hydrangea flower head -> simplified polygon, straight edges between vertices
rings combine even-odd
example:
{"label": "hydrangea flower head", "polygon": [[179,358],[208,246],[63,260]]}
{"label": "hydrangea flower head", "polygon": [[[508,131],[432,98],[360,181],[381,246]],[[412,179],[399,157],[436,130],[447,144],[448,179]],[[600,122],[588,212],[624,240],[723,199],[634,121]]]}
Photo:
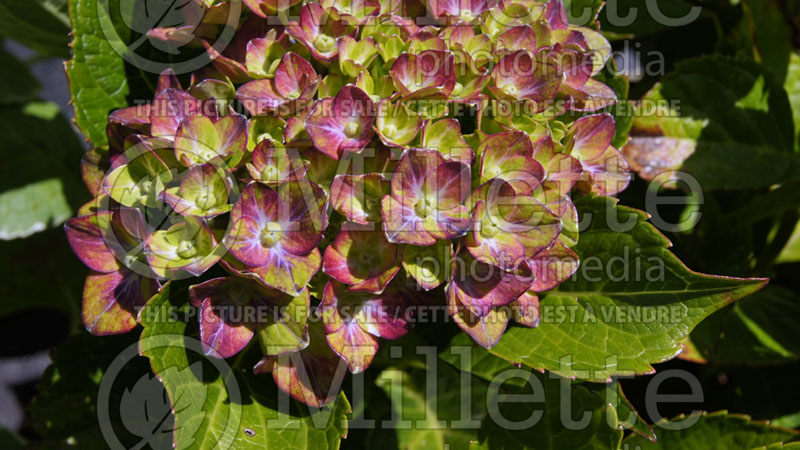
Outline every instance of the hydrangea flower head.
{"label": "hydrangea flower head", "polygon": [[[137,312],[166,282],[188,282],[187,303],[196,307],[203,350],[215,358],[232,358],[249,345],[258,345],[263,357],[253,370],[271,374],[278,387],[299,401],[318,407],[335,399],[338,366],[357,374],[369,368],[383,340],[400,339],[413,329],[413,306],[445,306],[454,323],[485,348],[496,345],[512,321],[531,328],[539,323],[539,297],[572,277],[581,262],[573,248],[580,236],[574,195],[620,193],[629,182],[627,161],[615,146],[616,120],[600,110],[616,102],[615,92],[596,77],[609,57],[610,46],[598,31],[569,24],[562,0],[430,0],[419,3],[413,17],[403,17],[404,4],[372,0],[245,0],[246,13],[229,47],[217,50],[205,40],[224,25],[218,18],[228,1],[204,2],[193,29],[152,29],[146,36],[165,44],[187,39],[214,61],[182,81],[169,69],[158,77],[151,102],[112,112],[107,119],[108,149],[96,149],[83,159],[83,176],[95,199],[64,227],[76,256],[91,270],[84,287],[83,318],[86,329],[95,334],[125,333],[137,327]],[[255,318],[233,312],[249,308],[267,308],[271,313]]]}

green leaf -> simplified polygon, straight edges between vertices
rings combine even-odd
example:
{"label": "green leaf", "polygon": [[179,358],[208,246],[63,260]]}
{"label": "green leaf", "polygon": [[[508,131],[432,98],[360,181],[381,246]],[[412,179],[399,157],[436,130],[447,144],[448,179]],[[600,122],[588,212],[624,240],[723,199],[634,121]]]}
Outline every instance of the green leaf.
{"label": "green leaf", "polygon": [[[551,371],[560,375],[592,381],[606,381],[610,376],[648,373],[652,371],[651,365],[675,357],[681,350],[680,343],[701,320],[732,301],[755,292],[765,284],[764,279],[742,279],[711,276],[692,272],[669,251],[670,242],[649,223],[644,212],[617,205],[612,198],[587,196],[576,199],[575,203],[583,218],[581,223],[590,222],[587,229],[582,231],[579,243],[574,249],[580,257],[582,265],[575,276],[555,290],[540,296],[541,324],[536,328],[513,327],[506,332],[492,353],[514,363]],[[627,232],[618,232],[620,224],[626,224]],[[460,342],[467,342],[463,335]]]}
{"label": "green leaf", "polygon": [[[108,444],[101,431],[97,409],[99,388],[107,369],[119,354],[132,345],[136,345],[136,336],[132,334],[102,337],[96,337],[84,332],[72,338],[54,350],[51,356],[52,363],[44,373],[37,387],[37,395],[27,407],[32,427],[41,438],[36,448],[55,448],[108,449]],[[121,401],[126,386],[133,386],[140,377],[150,375],[146,358],[137,357],[126,363],[114,380],[108,401],[110,425],[121,442],[129,448],[137,444],[137,438],[127,433],[120,419]]]}
{"label": "green leaf", "polygon": [[607,399],[607,403],[611,405],[615,408],[620,428],[630,430],[635,433],[650,440],[655,440],[656,436],[652,426],[645,421],[624,394],[621,384],[617,379],[609,383],[583,383],[582,386],[594,391],[603,396]]}
{"label": "green leaf", "polygon": [[630,112],[633,107],[632,103],[628,103],[630,84],[627,76],[621,75],[620,76],[613,57],[594,78],[610,87],[615,93],[617,97],[617,106],[608,109],[614,118],[616,123],[615,133],[612,141],[612,145],[618,148],[622,148],[627,142],[634,117]]}
{"label": "green leaf", "polygon": [[785,263],[800,262],[800,224],[799,222],[786,245],[776,259],[776,263]]}
{"label": "green leaf", "polygon": [[72,211],[65,197],[61,180],[57,178],[53,178],[36,182],[0,194],[0,217],[4,218],[0,224],[0,239],[7,240],[25,237],[55,225],[62,223],[72,216]]}
{"label": "green leaf", "polygon": [[4,50],[0,49],[0,62],[2,62],[2,67],[0,67],[0,104],[11,104],[32,101],[41,87],[35,77],[29,72],[27,66],[21,62],[15,57]]}
{"label": "green leaf", "polygon": [[0,303],[0,318],[5,318],[24,311],[35,310],[46,310],[62,312],[70,321],[73,328],[81,325],[81,292],[87,270],[83,265],[78,263],[66,240],[63,230],[53,229],[22,240],[0,241],[0,269],[5,279],[15,282],[6,284],[3,299]]}
{"label": "green leaf", "polygon": [[[382,372],[377,385],[386,392],[387,396],[392,396],[393,410],[403,420],[411,420],[422,425],[421,429],[401,429],[397,431],[398,448],[438,449],[445,447],[444,430],[434,430],[438,413],[429,409],[425,394],[415,390],[410,376],[401,370],[389,369]],[[392,392],[392,385],[403,386],[402,390],[396,388],[397,393]]]}
{"label": "green leaf", "polygon": [[789,21],[785,16],[780,4],[775,0],[743,0],[743,5],[754,44],[753,50],[757,59],[772,70],[779,82],[783,83],[787,75],[787,68],[792,50],[793,33]]}
{"label": "green leaf", "polygon": [[790,182],[782,185],[760,195],[745,203],[727,215],[724,220],[733,224],[745,224],[750,225],[766,218],[775,217],[779,217],[782,212],[800,208],[800,182]]}
{"label": "green leaf", "polygon": [[[626,35],[641,37],[669,29],[672,25],[662,22],[650,7],[642,4],[640,0],[617,0],[614,7],[607,7],[602,10],[599,19],[602,31]],[[653,2],[657,7],[661,15],[675,19],[689,17],[693,6],[692,1],[682,0],[657,0]]]}
{"label": "green leaf", "polygon": [[800,146],[798,136],[800,133],[800,55],[794,52],[791,52],[784,87],[787,92],[792,111],[792,115],[795,128],[795,140],[796,146]]}
{"label": "green leaf", "polygon": [[568,18],[570,24],[585,26],[590,26],[595,23],[599,11],[602,7],[604,3],[603,0],[565,0],[564,3]]}
{"label": "green leaf", "polygon": [[[691,262],[694,267],[707,273],[722,273],[734,275],[753,273],[756,243],[753,234],[754,225],[749,222],[749,215],[739,210],[739,205],[747,204],[747,199],[755,197],[743,191],[715,191],[703,193],[703,202],[702,206],[684,208],[679,220],[675,219],[674,223],[685,221],[684,229],[690,233],[678,233],[674,235],[676,242],[676,253],[686,260]],[[689,230],[696,213],[702,207],[702,216],[697,224]],[[738,216],[748,216],[747,218],[739,222],[732,222],[734,214]],[[758,209],[749,211],[754,217],[762,212]],[[698,198],[696,194],[690,201],[697,202]],[[679,195],[686,195],[677,191],[672,191]],[[739,245],[730,245],[735,241]]]}
{"label": "green leaf", "polygon": [[[490,414],[483,419],[479,434],[481,442],[490,448],[515,449],[605,449],[618,448],[623,434],[616,410],[604,396],[588,388],[583,384],[576,384],[557,376],[520,369],[478,347],[468,345],[455,351],[453,346],[438,354],[441,359],[457,367],[463,367],[482,379],[498,384],[508,377],[500,386],[503,393],[524,394],[537,396],[522,402],[500,402],[494,416]],[[523,422],[539,410],[543,415],[528,429],[512,430],[497,423],[500,417],[511,422]],[[568,399],[570,406],[569,418],[581,424],[579,431],[566,428],[563,416],[568,413],[561,409]],[[563,395],[568,392],[569,398]],[[465,352],[461,349],[471,349]]]}
{"label": "green leaf", "polygon": [[775,286],[768,287],[718,311],[699,324],[691,334],[690,339],[694,348],[704,360],[715,364],[736,365],[778,364],[798,359],[800,355],[800,331],[796,325],[800,320],[800,296],[790,290]]}
{"label": "green leaf", "polygon": [[304,292],[289,301],[285,306],[285,314],[278,317],[270,317],[262,327],[256,332],[264,355],[280,355],[303,350],[309,345],[308,326],[308,317],[310,312],[308,292]]}
{"label": "green leaf", "polygon": [[404,248],[402,263],[404,269],[423,289],[430,290],[442,284],[446,281],[448,271],[445,268],[451,267],[452,255],[452,250],[450,242],[445,240],[438,240],[435,245],[426,247],[416,246],[408,246]]}
{"label": "green leaf", "polygon": [[703,406],[707,411],[727,410],[732,413],[746,414],[754,420],[769,420],[773,424],[793,428],[792,422],[800,420],[800,392],[785,389],[787,385],[792,385],[796,382],[798,370],[800,370],[800,361],[785,364],[764,366],[706,366],[708,370],[702,368],[698,373],[705,392]]}
{"label": "green leaf", "polygon": [[[0,239],[5,240],[25,237],[61,223],[72,216],[73,209],[68,200],[65,189],[70,189],[76,194],[82,190],[77,160],[82,151],[80,144],[65,118],[58,113],[58,107],[53,103],[33,102],[20,107],[15,104],[33,99],[39,89],[39,84],[25,66],[7,52],[0,50],[0,60],[3,64],[0,74],[0,104],[10,106],[0,106],[0,130],[3,134],[6,146],[2,156],[8,161],[0,171],[3,180],[0,184]],[[46,158],[54,163],[49,167],[42,167],[41,158]],[[31,133],[30,130],[41,130],[41,134]],[[79,195],[71,195],[73,200]],[[67,164],[68,157],[73,159]]]}
{"label": "green leaf", "polygon": [[[217,366],[186,345],[188,338],[197,339],[197,326],[188,326],[186,318],[178,312],[178,320],[171,320],[171,314],[187,306],[185,284],[167,283],[141,313],[144,327],[140,342],[143,355],[150,359],[150,364],[166,388],[174,407],[180,405],[175,418],[175,440],[177,448],[194,449],[207,449],[234,444],[237,449],[263,448],[337,449],[347,430],[346,416],[350,411],[350,406],[343,393],[332,403],[313,413],[295,402],[287,402],[291,407],[290,411],[279,411],[279,391],[271,376],[254,376],[253,367],[261,357],[258,343],[253,343],[234,359],[228,361],[230,370],[224,378]],[[198,392],[207,392],[204,403],[191,401]]]}
{"label": "green leaf", "polygon": [[69,57],[69,34],[70,30],[66,0],[0,0],[0,35],[14,40],[32,49],[45,56],[65,59]]}
{"label": "green leaf", "polygon": [[[376,384],[391,401],[392,417],[395,421],[393,429],[381,430],[373,435],[376,440],[366,443],[368,448],[378,448],[384,439],[383,434],[394,434],[397,440],[396,446],[401,449],[436,450],[449,447],[455,449],[466,448],[469,442],[478,438],[477,428],[453,426],[459,420],[483,417],[486,413],[486,384],[480,380],[469,376],[472,389],[466,390],[462,383],[460,372],[445,364],[439,364],[433,369],[408,368],[404,370],[393,368],[386,369],[377,377]],[[427,390],[430,372],[435,370],[437,387],[436,397],[429,396]],[[463,396],[470,401],[471,411],[462,411],[462,407],[466,407],[467,403],[462,401]],[[404,421],[409,421],[409,426],[404,426]]]}
{"label": "green leaf", "polygon": [[665,170],[681,170],[693,176],[704,190],[758,188],[800,178],[800,158],[794,151],[794,129],[789,101],[782,86],[769,70],[755,62],[714,56],[694,59],[679,64],[677,69],[646,95],[636,115],[631,133],[633,140],[623,149],[634,167],[646,180]]}
{"label": "green leaf", "polygon": [[94,146],[101,146],[107,144],[106,127],[107,117],[111,111],[127,106],[126,96],[129,92],[128,82],[126,78],[124,61],[114,50],[105,37],[103,28],[98,17],[100,5],[96,0],[69,0],[69,9],[74,37],[72,42],[73,56],[66,64],[66,70],[70,83],[70,90],[75,112],[76,123]]}
{"label": "green leaf", "polygon": [[10,106],[0,107],[0,133],[3,137],[4,145],[1,153],[5,163],[0,168],[0,239],[6,240],[24,237],[60,224],[71,216],[88,197],[80,177],[80,155],[84,152],[73,130],[53,103],[35,102],[22,106]]}
{"label": "green leaf", "polygon": [[[776,426],[779,426],[789,428],[797,428],[800,424],[800,412],[795,413],[780,417],[781,418],[771,420],[771,423]],[[795,447],[800,447],[800,443],[795,443],[790,445],[794,448]]]}
{"label": "green leaf", "polygon": [[[797,431],[770,426],[767,422],[752,422],[748,416],[728,414],[724,411],[713,413],[702,413],[698,416],[680,417],[672,420],[659,422],[657,426],[661,427],[657,432],[658,442],[652,442],[636,435],[632,435],[623,442],[631,448],[672,450],[670,449],[690,450],[694,449],[713,450],[744,449],[771,448],[782,448],[771,446],[781,444],[797,438]],[[698,421],[694,424],[679,430],[668,430],[663,427],[671,425],[676,426],[675,421],[686,419]]]}
{"label": "green leaf", "polygon": [[25,440],[21,437],[15,433],[1,426],[0,427],[0,447],[6,450],[21,450],[25,448],[26,444]]}

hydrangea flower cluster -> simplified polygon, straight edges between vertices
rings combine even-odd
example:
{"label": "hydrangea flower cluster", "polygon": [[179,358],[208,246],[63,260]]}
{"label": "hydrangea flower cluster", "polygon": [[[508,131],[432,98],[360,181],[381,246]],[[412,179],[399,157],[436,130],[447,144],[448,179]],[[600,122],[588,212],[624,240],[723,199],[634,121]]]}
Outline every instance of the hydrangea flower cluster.
{"label": "hydrangea flower cluster", "polygon": [[[593,113],[617,101],[613,90],[593,78],[605,65],[611,47],[596,30],[568,25],[562,0],[431,1],[425,6],[369,0],[278,3],[274,0],[244,0],[250,11],[231,45],[220,54],[202,38],[218,24],[223,1],[209,6],[193,40],[207,48],[214,64],[193,74],[187,89],[170,70],[160,76],[152,102],[112,112],[108,120],[109,149],[94,149],[84,158],[83,177],[96,198],[64,227],[75,253],[91,270],[84,287],[83,320],[88,330],[99,335],[128,332],[137,325],[137,312],[168,280],[194,279],[187,300],[200,309],[199,335],[209,356],[231,358],[256,338],[265,356],[254,370],[272,374],[278,386],[298,400],[313,405],[326,404],[336,392],[329,389],[341,358],[354,374],[368,368],[382,339],[399,339],[411,329],[414,307],[441,304],[457,324],[483,347],[495,346],[512,319],[524,327],[538,325],[538,295],[557,286],[577,271],[578,216],[570,197],[572,191],[613,195],[628,185],[628,164],[611,142],[616,128],[612,115]],[[156,29],[147,34],[162,40],[186,40],[187,29]],[[235,313],[261,307],[271,312],[264,317]],[[274,25],[278,9],[281,17],[295,17]]]}

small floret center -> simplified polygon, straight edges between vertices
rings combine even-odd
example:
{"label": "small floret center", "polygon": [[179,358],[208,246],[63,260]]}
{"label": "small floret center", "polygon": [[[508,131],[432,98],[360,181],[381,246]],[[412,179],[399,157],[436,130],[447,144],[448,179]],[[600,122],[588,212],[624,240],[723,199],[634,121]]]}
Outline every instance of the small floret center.
{"label": "small floret center", "polygon": [[217,200],[213,192],[209,189],[205,189],[195,198],[195,204],[200,208],[204,210],[210,209],[217,205]]}
{"label": "small floret center", "polygon": [[463,90],[463,86],[461,83],[457,82],[456,82],[453,89],[451,94],[454,96],[459,96]]}
{"label": "small floret center", "polygon": [[497,235],[498,231],[499,231],[497,227],[494,223],[490,221],[485,221],[487,222],[482,223],[481,232],[480,230],[481,235],[485,238],[490,239]]}
{"label": "small floret center", "polygon": [[437,271],[432,260],[426,260],[421,266],[421,275],[423,280],[431,282],[436,280],[437,276]]}
{"label": "small floret center", "polygon": [[435,208],[435,201],[429,197],[424,199],[420,200],[415,204],[414,209],[417,215],[422,218],[426,218],[432,213]]}
{"label": "small floret center", "polygon": [[276,222],[268,222],[265,228],[262,230],[260,238],[262,246],[268,248],[272,247],[279,242],[282,236],[282,228],[280,224]]}
{"label": "small floret center", "polygon": [[261,177],[263,181],[276,182],[279,180],[279,172],[277,168],[271,165],[264,167],[261,173]]}
{"label": "small floret center", "polygon": [[460,18],[466,22],[468,23],[472,21],[475,17],[472,11],[468,9],[464,9],[460,11]]}
{"label": "small floret center", "polygon": [[497,166],[492,166],[487,168],[485,173],[486,177],[492,179],[498,177],[502,173],[500,168]]}
{"label": "small floret center", "polygon": [[381,221],[381,215],[380,202],[376,199],[372,197],[368,197],[365,201],[365,210],[368,220],[375,222]]}
{"label": "small floret center", "polygon": [[519,94],[519,89],[515,86],[511,84],[507,85],[502,89],[509,95],[515,97]]}
{"label": "small floret center", "polygon": [[183,240],[179,242],[177,249],[177,254],[180,258],[185,259],[189,259],[197,255],[197,249],[193,240]]}
{"label": "small floret center", "polygon": [[393,124],[386,124],[383,130],[384,134],[387,138],[391,138],[395,136],[396,135],[398,130],[396,126]]}
{"label": "small floret center", "polygon": [[361,125],[356,121],[352,121],[345,124],[344,131],[345,135],[349,138],[353,138],[359,135],[361,130]]}
{"label": "small floret center", "polygon": [[150,195],[153,191],[154,185],[152,181],[150,180],[145,180],[141,183],[140,187],[140,191],[142,195],[146,196]]}
{"label": "small floret center", "polygon": [[137,255],[131,254],[127,254],[124,256],[123,263],[124,265],[129,268],[133,268],[134,264],[136,264],[138,260],[138,259]]}
{"label": "small floret center", "polygon": [[330,36],[326,34],[321,33],[314,39],[313,44],[316,49],[322,53],[326,53],[332,51],[336,45],[336,41]]}
{"label": "small floret center", "polygon": [[[364,268],[367,269],[372,268],[373,264],[374,257],[373,256],[372,251],[361,251],[356,257],[357,262]],[[368,250],[373,250],[372,248]]]}

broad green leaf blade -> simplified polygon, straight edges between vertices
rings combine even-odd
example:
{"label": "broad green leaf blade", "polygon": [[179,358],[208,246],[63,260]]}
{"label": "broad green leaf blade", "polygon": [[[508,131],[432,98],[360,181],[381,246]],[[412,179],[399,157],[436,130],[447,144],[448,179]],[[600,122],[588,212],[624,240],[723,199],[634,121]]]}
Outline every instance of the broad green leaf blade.
{"label": "broad green leaf blade", "polygon": [[[552,417],[553,410],[546,410],[546,416],[533,428],[520,431],[510,430],[490,420],[485,420],[481,433],[486,436],[489,448],[526,449],[560,449],[565,448],[585,450],[591,449],[602,450],[618,448],[622,435],[622,431],[613,430],[606,424],[606,414],[615,415],[614,410],[604,405],[601,397],[584,396],[579,391],[573,394],[573,412],[578,418],[585,412],[590,412],[590,425],[586,428],[576,431],[561,429],[559,434],[551,431],[551,423],[559,423],[558,411]],[[523,403],[513,407],[508,404],[501,404],[500,410],[506,419],[513,422],[521,422],[542,409],[542,404]],[[558,383],[547,383],[545,387],[545,395],[552,398],[560,393]]]}
{"label": "broad green leaf blade", "polygon": [[[132,334],[102,337],[91,336],[84,331],[55,349],[51,355],[52,363],[44,373],[37,386],[37,394],[27,407],[30,424],[40,438],[36,443],[36,448],[78,448],[90,450],[99,450],[110,448],[101,429],[97,408],[99,387],[110,365],[127,348],[136,344],[136,336]],[[112,425],[113,432],[127,449],[134,447],[140,439],[127,432],[121,420],[121,400],[127,386],[133,386],[142,376],[151,377],[146,358],[137,357],[127,362],[111,382],[114,386],[108,399],[109,421],[102,426]]]}
{"label": "broad green leaf blade", "polygon": [[618,418],[620,421],[620,426],[625,429],[628,429],[640,436],[652,441],[656,439],[653,427],[644,420],[625,395],[619,382],[615,381],[613,384],[616,388],[616,409]]}
{"label": "broad green leaf blade", "polygon": [[40,88],[40,85],[34,76],[28,71],[28,67],[12,55],[4,50],[0,49],[0,62],[2,62],[2,66],[0,66],[0,104],[12,104],[25,102],[33,100]]}
{"label": "broad green leaf blade", "polygon": [[[186,317],[170,321],[170,314],[187,306],[186,285],[167,283],[141,313],[144,329],[140,341],[140,348],[163,383],[176,410],[174,439],[179,449],[209,449],[232,444],[238,449],[288,448],[309,449],[337,449],[347,430],[346,416],[350,411],[350,406],[344,394],[325,407],[310,414],[306,408],[294,402],[286,402],[284,406],[291,407],[291,414],[280,410],[279,390],[270,376],[255,376],[252,369],[261,357],[258,344],[253,342],[237,357],[227,362],[231,370],[224,378],[216,364],[205,358],[186,344],[188,338],[197,340],[197,326],[187,324]],[[204,401],[193,401],[199,392],[205,393]]]}
{"label": "broad green leaf blade", "polygon": [[798,136],[800,136],[800,55],[794,52],[790,54],[789,64],[787,70],[786,80],[784,82],[784,87],[787,92],[792,111],[792,115],[795,128],[795,143],[797,148],[798,144]]}
{"label": "broad green leaf blade", "polygon": [[727,214],[724,220],[729,223],[740,225],[752,225],[763,219],[775,217],[779,217],[782,212],[789,210],[797,210],[800,206],[800,182],[796,181],[784,184],[761,195],[755,197],[733,211]]}
{"label": "broad green leaf blade", "polygon": [[[648,373],[652,371],[651,365],[675,357],[681,350],[680,343],[701,320],[732,301],[755,292],[765,284],[764,279],[741,279],[711,276],[692,272],[669,251],[669,241],[648,222],[644,212],[617,205],[613,198],[587,196],[576,199],[576,205],[583,218],[581,223],[590,222],[574,249],[580,257],[582,267],[575,276],[555,290],[540,296],[541,324],[536,328],[512,327],[490,352],[509,361],[538,369],[545,369],[564,376],[593,381],[606,381],[610,376]],[[626,232],[617,232],[621,224],[628,224]]]}
{"label": "broad green leaf blade", "polygon": [[779,364],[800,358],[800,331],[796,325],[800,320],[800,296],[789,290],[776,286],[769,287],[722,309],[713,314],[696,327],[690,337],[693,348],[704,360],[714,364],[729,365],[740,365]]}
{"label": "broad green leaf blade", "polygon": [[798,370],[800,370],[800,361],[786,364],[763,366],[715,366],[697,367],[704,374],[708,374],[708,377],[700,376],[705,391],[703,409],[710,411],[726,410],[732,413],[745,414],[757,421],[769,420],[771,424],[794,428],[800,425],[800,391],[785,388],[796,383]]}
{"label": "broad green leaf blade", "polygon": [[592,26],[596,21],[597,16],[604,3],[602,0],[564,0],[564,5],[567,15],[570,24],[581,26]]}
{"label": "broad green leaf blade", "polygon": [[[474,428],[453,425],[464,418],[480,418],[486,415],[486,383],[468,375],[472,389],[466,389],[459,371],[445,364],[439,364],[425,369],[409,368],[402,370],[393,367],[385,370],[377,377],[376,384],[391,401],[392,414],[398,419],[392,430],[380,430],[374,440],[366,443],[369,448],[378,448],[384,441],[382,434],[394,434],[397,440],[397,447],[402,449],[437,450],[444,448],[458,449],[467,447],[470,441],[478,439],[477,421]],[[437,384],[437,394],[435,398],[428,395],[428,384],[429,379],[435,379]],[[409,426],[404,426],[403,421],[408,421]],[[467,395],[468,402],[461,399]],[[467,405],[472,409],[467,411]]]}
{"label": "broad green leaf blade", "polygon": [[73,57],[65,65],[70,84],[70,90],[75,112],[75,121],[90,142],[95,146],[101,146],[107,144],[106,128],[107,118],[111,111],[127,106],[126,95],[130,92],[126,77],[124,60],[117,54],[108,42],[98,16],[101,4],[93,0],[69,0],[69,14],[72,21],[73,37],[72,45]]}
{"label": "broad green leaf blade", "polygon": [[[623,446],[627,444],[630,448],[670,450],[674,449],[687,450],[700,449],[707,450],[752,449],[765,448],[781,448],[780,444],[798,439],[797,431],[770,426],[767,422],[754,422],[747,416],[742,415],[728,414],[724,411],[712,413],[702,413],[698,416],[679,417],[670,421],[661,421],[657,425],[658,442],[652,442],[637,435],[632,435],[624,440]],[[674,430],[664,429],[669,426],[676,426],[675,420],[696,420],[694,424],[683,429]]]}
{"label": "broad green leaf blade", "polygon": [[[779,426],[789,428],[797,428],[800,424],[800,413],[794,413],[788,415],[777,418],[770,421],[772,425]],[[789,444],[794,448],[795,446],[800,447],[800,443]]]}
{"label": "broad green leaf blade", "polygon": [[631,133],[633,139],[623,150],[633,166],[645,179],[650,179],[662,172],[670,170],[681,170],[694,177],[704,190],[758,188],[800,178],[800,158],[794,151],[794,127],[788,99],[785,90],[768,69],[754,62],[714,56],[694,59],[679,64],[677,69],[646,95],[636,115]]}
{"label": "broad green leaf blade", "polygon": [[7,240],[26,237],[61,223],[71,217],[72,210],[64,194],[64,190],[61,179],[51,178],[26,185],[0,194],[0,223],[0,239]]}
{"label": "broad green leaf blade", "polygon": [[696,22],[696,18],[692,12],[694,5],[691,1],[683,0],[672,0],[653,2],[658,7],[658,11],[649,8],[645,10],[640,0],[617,0],[615,7],[606,7],[601,10],[599,20],[602,30],[607,33],[616,33],[622,36],[634,35],[639,39],[675,27],[674,25],[659,19],[662,17],[675,19],[681,21],[685,25]]}
{"label": "broad green leaf blade", "polygon": [[21,450],[25,448],[26,444],[25,440],[21,437],[15,433],[3,427],[0,427],[0,446],[6,450]]}
{"label": "broad green leaf blade", "polygon": [[800,223],[798,223],[792,235],[783,249],[776,259],[776,263],[785,263],[800,262]]}
{"label": "broad green leaf blade", "polygon": [[0,106],[0,129],[4,142],[2,155],[4,163],[0,168],[0,239],[6,240],[27,236],[60,224],[71,216],[88,197],[80,176],[80,156],[83,152],[80,142],[67,121],[59,112],[55,103],[35,102],[20,106]]}
{"label": "broad green leaf blade", "polygon": [[621,383],[616,379],[610,383],[584,383],[581,385],[595,392],[599,395],[604,396],[606,402],[615,408],[620,429],[630,430],[635,433],[650,440],[657,440],[652,426],[645,421],[631,403],[623,392]]}
{"label": "broad green leaf blade", "polygon": [[398,447],[403,448],[434,449],[443,448],[445,443],[443,432],[439,430],[434,430],[437,417],[437,412],[429,409],[424,393],[419,392],[408,386],[414,386],[411,377],[403,371],[393,369],[389,369],[381,373],[377,382],[378,386],[389,396],[393,395],[391,386],[403,386],[402,390],[397,389],[400,394],[394,394],[393,403],[393,408],[400,417],[405,420],[412,420],[421,424],[421,429],[397,430]]}
{"label": "broad green leaf blade", "polygon": [[70,320],[71,329],[76,329],[81,323],[80,309],[81,305],[81,292],[88,270],[81,264],[77,264],[75,256],[71,250],[61,229],[53,229],[22,240],[0,241],[0,271],[7,280],[15,280],[6,286],[3,300],[0,303],[0,318],[6,318],[21,312],[32,310],[60,312]]}
{"label": "broad green leaf blade", "polygon": [[11,0],[1,0],[0,5],[0,35],[10,38],[32,49],[45,56],[65,59],[69,57],[69,38],[70,26],[67,14],[67,0],[29,0],[25,1]]}
{"label": "broad green leaf blade", "polygon": [[[479,434],[481,443],[489,448],[516,449],[618,449],[623,433],[616,409],[604,396],[582,384],[577,384],[555,375],[520,369],[476,346],[456,348],[451,344],[450,348],[439,353],[441,359],[459,368],[466,368],[476,376],[493,383],[502,383],[500,392],[534,395],[524,402],[511,403],[499,402],[499,410],[483,418]],[[512,429],[499,421],[504,420],[520,423],[531,417],[541,411],[541,417],[531,426]],[[568,424],[579,429],[570,431],[565,424],[565,416],[577,423]],[[569,413],[562,410],[567,400],[571,403]]]}
{"label": "broad green leaf blade", "polygon": [[787,68],[793,48],[792,42],[793,34],[789,19],[781,8],[777,0],[744,0],[742,3],[753,40],[753,50],[757,59],[772,70],[779,82],[784,82],[787,74]]}

